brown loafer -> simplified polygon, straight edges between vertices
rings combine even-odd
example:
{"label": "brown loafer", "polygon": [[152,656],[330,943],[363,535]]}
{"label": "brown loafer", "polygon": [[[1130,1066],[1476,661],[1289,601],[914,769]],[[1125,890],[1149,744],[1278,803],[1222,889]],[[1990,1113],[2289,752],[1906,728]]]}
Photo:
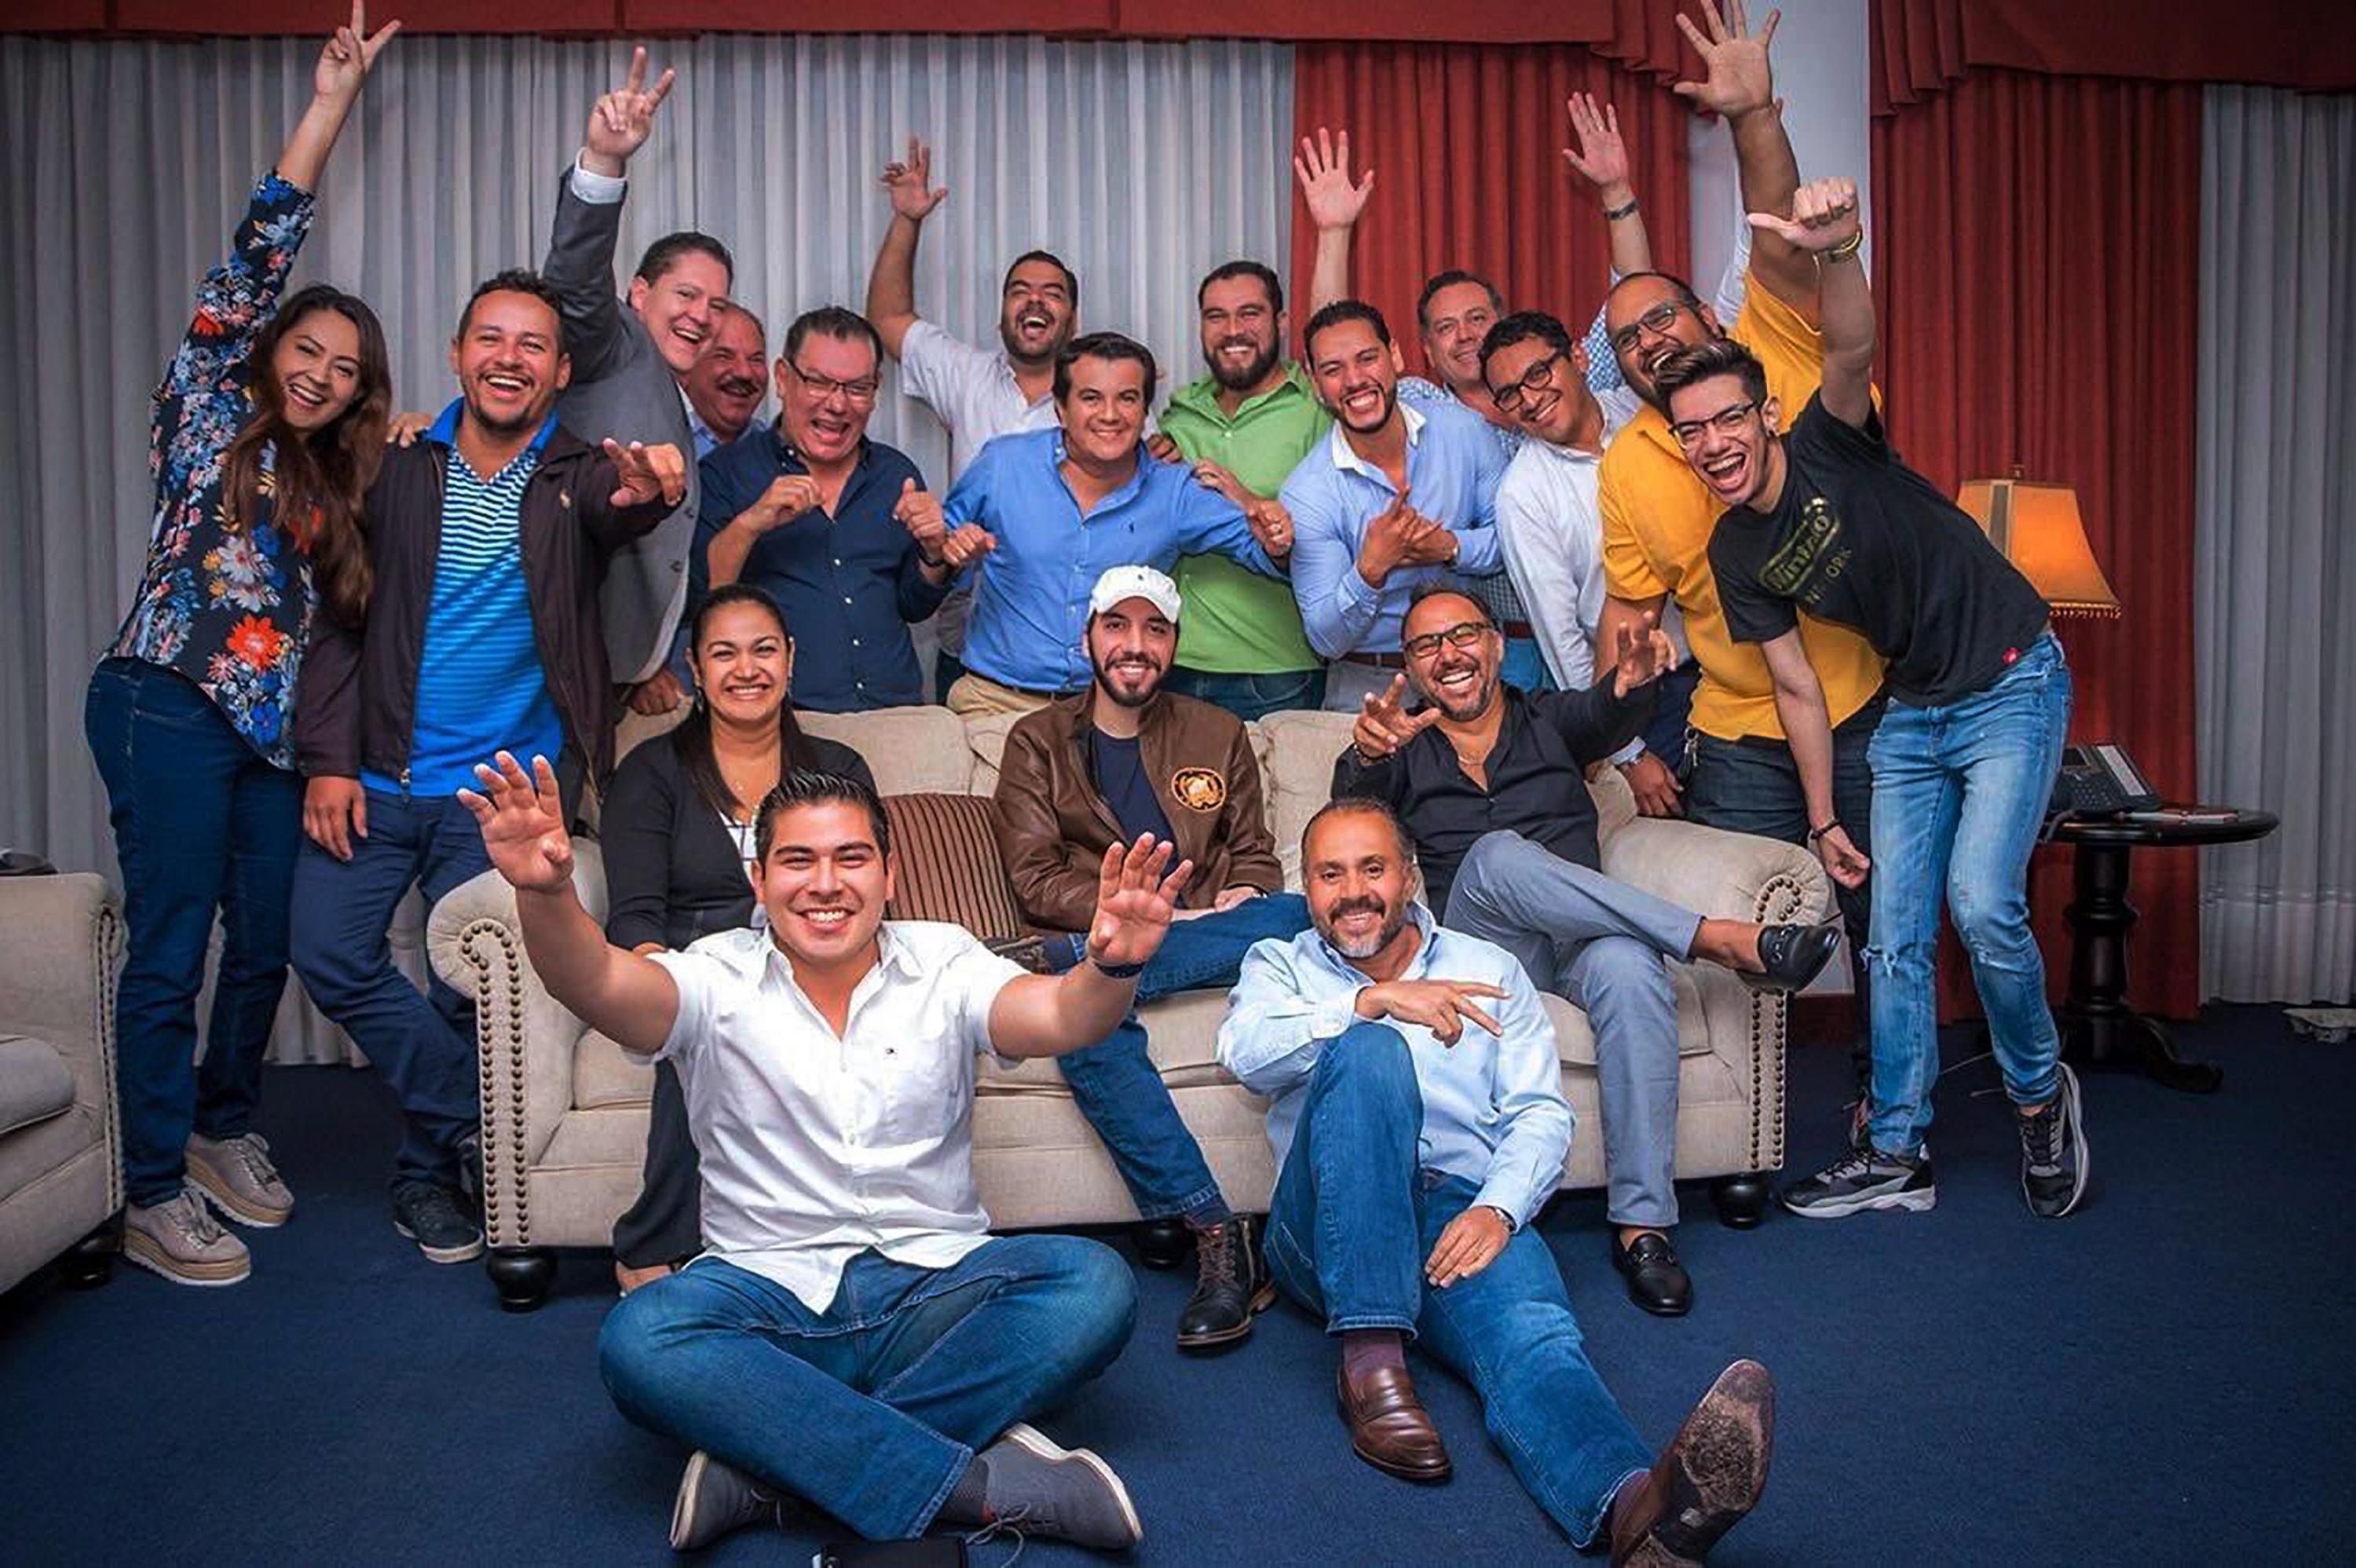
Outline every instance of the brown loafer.
{"label": "brown loafer", "polygon": [[1369,1371],[1353,1384],[1344,1369],[1337,1369],[1336,1389],[1340,1410],[1349,1427],[1353,1449],[1359,1457],[1387,1474],[1415,1482],[1439,1482],[1450,1477],[1452,1467],[1438,1432],[1419,1401],[1405,1369],[1384,1367]]}
{"label": "brown loafer", "polygon": [[1704,1562],[1714,1543],[1757,1503],[1763,1490],[1772,1455],[1774,1406],[1774,1383],[1765,1368],[1746,1359],[1729,1366],[1693,1409],[1671,1442],[1623,1506],[1614,1508],[1611,1522],[1612,1568],[1690,1568]]}

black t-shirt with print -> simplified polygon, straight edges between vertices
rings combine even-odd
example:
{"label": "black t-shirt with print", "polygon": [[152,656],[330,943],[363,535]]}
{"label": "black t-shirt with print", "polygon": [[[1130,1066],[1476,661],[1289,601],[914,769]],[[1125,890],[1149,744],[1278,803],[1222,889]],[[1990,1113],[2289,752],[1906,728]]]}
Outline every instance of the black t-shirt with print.
{"label": "black t-shirt with print", "polygon": [[1813,396],[1784,440],[1786,475],[1781,497],[1770,512],[1731,507],[1715,524],[1708,553],[1730,635],[1737,641],[1763,644],[1796,627],[1796,610],[1861,632],[1888,662],[1886,677],[1891,697],[1914,707],[1945,706],[1988,686],[2037,639],[2049,616],[2042,596],[1995,548],[1974,520],[1891,453],[1876,411],[1861,430],[1831,414]]}
{"label": "black t-shirt with print", "polygon": [[1150,832],[1157,841],[1174,839],[1173,829],[1143,770],[1139,737],[1117,738],[1090,727],[1091,762],[1098,792],[1130,841]]}

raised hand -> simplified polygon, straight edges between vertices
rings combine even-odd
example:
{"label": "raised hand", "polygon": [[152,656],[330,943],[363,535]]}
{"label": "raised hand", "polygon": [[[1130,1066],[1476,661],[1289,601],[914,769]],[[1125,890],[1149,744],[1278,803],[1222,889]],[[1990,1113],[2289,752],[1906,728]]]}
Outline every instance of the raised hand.
{"label": "raised hand", "polygon": [[1796,249],[1807,252],[1823,252],[1859,236],[1861,218],[1855,180],[1837,177],[1806,182],[1795,190],[1792,214],[1788,219],[1763,213],[1750,213],[1746,219],[1752,228],[1776,235]]}
{"label": "raised hand", "polygon": [[1295,175],[1315,227],[1320,229],[1348,229],[1355,225],[1369,197],[1376,176],[1370,167],[1355,185],[1349,174],[1350,149],[1349,133],[1345,129],[1336,137],[1321,125],[1314,139],[1303,135],[1294,164]]}
{"label": "raised hand", "polygon": [[943,540],[943,558],[954,571],[959,571],[981,556],[993,551],[997,546],[995,536],[977,525],[966,525],[948,529]]}
{"label": "raised hand", "polygon": [[497,766],[477,763],[475,772],[483,792],[462,788],[455,793],[477,820],[488,858],[502,876],[519,891],[553,891],[570,882],[573,856],[554,772],[544,756],[535,756],[529,778],[512,753],[503,750],[496,754]]}
{"label": "raised hand", "polygon": [[910,136],[905,159],[887,162],[879,183],[884,187],[894,212],[920,224],[949,194],[948,187],[930,187],[930,150],[919,138]]}
{"label": "raised hand", "polygon": [[1629,191],[1630,170],[1626,147],[1616,119],[1616,108],[1607,104],[1600,108],[1591,93],[1575,93],[1566,101],[1569,119],[1579,147],[1562,149],[1562,156],[1572,170],[1617,199],[1610,204],[1618,206]]}
{"label": "raised hand", "polygon": [[1676,23],[1706,64],[1705,81],[1679,80],[1672,90],[1705,109],[1732,120],[1775,104],[1768,48],[1780,19],[1780,10],[1771,10],[1755,37],[1749,33],[1742,0],[1702,0],[1702,14],[1708,27],[1708,36],[1680,11]]}
{"label": "raised hand", "polygon": [[1505,997],[1506,992],[1494,985],[1440,979],[1397,980],[1365,987],[1359,993],[1356,1007],[1360,1014],[1373,1019],[1387,1018],[1426,1027],[1449,1048],[1458,1043],[1468,1023],[1501,1036],[1502,1025],[1478,1004],[1481,1000]]}
{"label": "raised hand", "polygon": [[808,475],[782,475],[771,482],[755,500],[734,519],[732,526],[742,527],[755,534],[764,534],[819,507],[822,498],[817,481]]}
{"label": "raised hand", "polygon": [[630,158],[650,135],[657,112],[675,83],[676,71],[667,68],[650,91],[646,86],[648,56],[642,46],[636,48],[623,86],[601,96],[591,112],[584,138],[585,166],[597,173],[619,177]]}
{"label": "raised hand", "polygon": [[315,95],[321,100],[344,102],[356,97],[381,49],[402,27],[398,19],[387,23],[372,36],[368,33],[364,0],[353,0],[348,26],[337,27],[324,47],[315,69]]}
{"label": "raised hand", "polygon": [[1647,610],[1638,624],[1623,620],[1615,624],[1613,660],[1614,674],[1613,695],[1623,699],[1629,692],[1675,667],[1677,659],[1674,645],[1657,624],[1656,614]]}
{"label": "raised hand", "polygon": [[921,555],[928,563],[938,563],[943,558],[943,542],[948,531],[941,502],[937,495],[919,488],[915,478],[905,478],[892,515],[915,539]]}
{"label": "raised hand", "polygon": [[1191,859],[1169,868],[1174,846],[1146,834],[1126,848],[1118,842],[1108,848],[1102,863],[1097,905],[1087,936],[1087,955],[1097,964],[1117,967],[1146,962],[1162,944],[1176,909],[1176,898],[1194,870]]}
{"label": "raised hand", "polygon": [[1407,677],[1402,673],[1394,676],[1385,691],[1378,696],[1369,694],[1362,699],[1362,710],[1354,726],[1353,745],[1362,760],[1370,763],[1390,755],[1440,719],[1441,711],[1437,706],[1429,706],[1410,714],[1401,706],[1407,687]]}
{"label": "raised hand", "polygon": [[1254,538],[1271,560],[1280,560],[1290,555],[1293,547],[1294,529],[1291,517],[1280,502],[1271,498],[1248,497],[1241,506]]}
{"label": "raised hand", "polygon": [[686,493],[686,463],[678,446],[666,443],[649,447],[635,441],[626,446],[610,438],[603,442],[604,452],[616,464],[617,481],[609,501],[616,508],[647,505],[658,499],[675,507]]}

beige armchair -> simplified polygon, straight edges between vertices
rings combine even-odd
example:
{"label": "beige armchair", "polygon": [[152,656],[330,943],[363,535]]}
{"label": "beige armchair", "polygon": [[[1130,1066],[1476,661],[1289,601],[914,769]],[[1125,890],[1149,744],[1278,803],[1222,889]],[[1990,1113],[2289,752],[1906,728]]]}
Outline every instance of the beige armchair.
{"label": "beige armchair", "polygon": [[[504,1307],[523,1311],[539,1305],[553,1275],[553,1246],[606,1246],[613,1222],[638,1193],[652,1074],[550,999],[525,961],[510,892],[494,872],[455,890],[433,912],[428,955],[444,980],[478,997],[488,1266]],[[1719,1212],[1730,1223],[1754,1223],[1766,1202],[1764,1174],[1783,1163],[1785,1000],[1753,993],[1717,966],[1680,965],[1674,971],[1682,1046],[1677,1176],[1717,1179]],[[1136,1218],[1109,1159],[1048,1061],[1009,1070],[986,1066],[974,1115],[975,1176],[993,1221],[1003,1229],[1108,1223]],[[1831,907],[1829,886],[1813,857],[1789,846],[1679,823],[1640,819],[1615,770],[1596,785],[1605,869],[1615,877],[1709,914],[1767,921],[1821,921]],[[1233,1207],[1264,1211],[1276,1176],[1264,1133],[1265,1105],[1216,1065],[1214,1041],[1225,996],[1193,992],[1144,1008],[1152,1057]],[[807,728],[858,748],[886,793],[991,793],[1009,718],[962,720],[937,707],[804,717]],[[1349,738],[1349,715],[1279,713],[1253,726],[1289,886],[1299,889],[1298,841],[1309,817],[1328,797],[1333,761]],[[1581,1189],[1603,1185],[1593,1037],[1579,1009],[1547,997],[1558,1035],[1565,1090],[1581,1124],[1562,1183]],[[586,842],[576,858],[576,883],[592,914],[605,914],[602,861]]]}
{"label": "beige armchair", "polygon": [[114,1031],[114,981],[123,930],[114,897],[101,877],[86,874],[0,878],[0,1291],[8,1288],[70,1248],[65,1276],[71,1285],[94,1285],[107,1278],[114,1248],[113,1220],[123,1202]]}

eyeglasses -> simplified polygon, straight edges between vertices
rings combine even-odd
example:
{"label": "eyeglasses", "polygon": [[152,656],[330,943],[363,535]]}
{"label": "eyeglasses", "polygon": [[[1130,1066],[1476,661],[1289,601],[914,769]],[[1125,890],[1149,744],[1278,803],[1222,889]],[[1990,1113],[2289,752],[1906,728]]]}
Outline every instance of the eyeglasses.
{"label": "eyeglasses", "polygon": [[1440,632],[1426,634],[1406,640],[1403,645],[1407,656],[1419,660],[1430,657],[1438,652],[1443,641],[1451,646],[1465,647],[1472,645],[1493,629],[1487,622],[1469,621],[1452,625]]}
{"label": "eyeglasses", "polygon": [[1515,383],[1501,389],[1492,389],[1492,399],[1500,411],[1509,415],[1515,413],[1527,396],[1534,396],[1544,389],[1551,381],[1554,367],[1567,357],[1559,350],[1549,353],[1528,368]]}
{"label": "eyeglasses", "polygon": [[1671,433],[1681,448],[1689,451],[1700,443],[1708,432],[1713,431],[1725,435],[1733,435],[1742,429],[1749,415],[1761,405],[1753,401],[1744,400],[1722,410],[1704,420],[1683,421],[1670,425]]}
{"label": "eyeglasses", "polygon": [[815,374],[788,360],[787,366],[807,389],[821,402],[838,391],[852,406],[870,406],[875,401],[880,387],[880,377],[872,376],[854,381],[843,381]]}
{"label": "eyeglasses", "polygon": [[1674,324],[1678,311],[1689,307],[1683,300],[1667,300],[1656,304],[1641,315],[1635,321],[1610,335],[1609,341],[1615,353],[1626,353],[1633,348],[1643,333],[1647,332],[1656,336],[1665,336]]}

